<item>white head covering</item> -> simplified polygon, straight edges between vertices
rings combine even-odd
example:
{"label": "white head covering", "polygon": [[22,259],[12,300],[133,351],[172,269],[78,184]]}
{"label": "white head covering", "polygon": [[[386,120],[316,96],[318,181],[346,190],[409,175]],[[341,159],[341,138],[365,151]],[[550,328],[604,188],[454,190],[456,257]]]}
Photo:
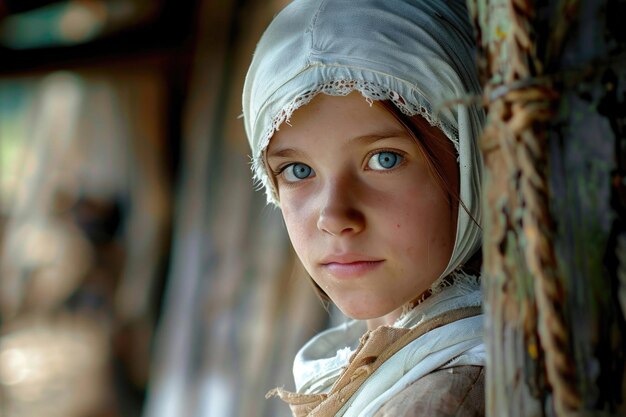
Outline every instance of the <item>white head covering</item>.
{"label": "white head covering", "polygon": [[407,115],[420,114],[433,125],[439,127],[453,143],[459,155],[460,197],[469,214],[461,207],[458,212],[457,232],[454,251],[442,278],[467,261],[480,245],[480,229],[471,218],[481,223],[480,190],[482,163],[477,142],[483,115],[481,110],[471,105],[457,104],[458,100],[480,90],[476,75],[472,31],[463,1],[439,0],[295,0],[278,14],[260,40],[246,78],[243,94],[243,109],[246,132],[252,149],[253,167],[257,179],[265,186],[269,201],[278,204],[278,197],[266,170],[263,156],[272,135],[298,108],[306,104],[317,94],[344,95],[357,90],[369,100],[390,100]]}

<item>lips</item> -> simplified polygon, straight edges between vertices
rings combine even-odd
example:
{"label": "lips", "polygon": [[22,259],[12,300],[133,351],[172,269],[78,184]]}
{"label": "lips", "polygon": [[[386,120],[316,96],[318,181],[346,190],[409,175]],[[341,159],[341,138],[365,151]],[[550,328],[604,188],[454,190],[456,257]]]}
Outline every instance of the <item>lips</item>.
{"label": "lips", "polygon": [[319,263],[323,265],[333,263],[346,264],[362,262],[375,262],[382,261],[382,259],[372,257],[365,255],[349,253],[344,254],[332,255],[325,258]]}
{"label": "lips", "polygon": [[325,271],[338,278],[354,278],[362,276],[379,268],[384,262],[384,260],[356,254],[347,254],[343,255],[336,255],[325,258],[320,264]]}

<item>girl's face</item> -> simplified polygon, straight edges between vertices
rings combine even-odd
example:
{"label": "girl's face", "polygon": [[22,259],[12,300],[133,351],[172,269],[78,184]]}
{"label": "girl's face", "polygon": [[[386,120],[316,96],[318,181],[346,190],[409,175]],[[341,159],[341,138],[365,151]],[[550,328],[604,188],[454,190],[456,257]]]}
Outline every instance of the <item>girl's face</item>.
{"label": "girl's face", "polygon": [[[358,319],[371,319],[370,323],[390,324],[399,316],[403,306],[425,292],[445,269],[451,255],[456,233],[456,210],[451,208],[447,196],[433,176],[418,145],[396,118],[378,105],[370,106],[358,92],[344,97],[338,97],[321,94],[307,105],[297,110],[288,124],[283,124],[273,137],[267,150],[267,161],[275,177],[282,211],[289,235],[296,252],[309,274],[345,315]],[[450,175],[458,176],[455,162]],[[444,136],[437,128],[437,135]]]}

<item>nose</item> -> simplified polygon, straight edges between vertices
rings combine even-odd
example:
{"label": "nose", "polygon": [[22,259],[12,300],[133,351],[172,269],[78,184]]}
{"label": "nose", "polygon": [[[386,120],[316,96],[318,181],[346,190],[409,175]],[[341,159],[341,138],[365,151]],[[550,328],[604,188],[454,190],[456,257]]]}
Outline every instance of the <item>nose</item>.
{"label": "nose", "polygon": [[346,184],[342,184],[335,184],[329,185],[322,204],[320,208],[317,224],[318,229],[323,232],[335,236],[354,234],[360,233],[363,229],[365,225],[365,217],[358,204],[357,192],[354,188],[354,184],[350,185]]}

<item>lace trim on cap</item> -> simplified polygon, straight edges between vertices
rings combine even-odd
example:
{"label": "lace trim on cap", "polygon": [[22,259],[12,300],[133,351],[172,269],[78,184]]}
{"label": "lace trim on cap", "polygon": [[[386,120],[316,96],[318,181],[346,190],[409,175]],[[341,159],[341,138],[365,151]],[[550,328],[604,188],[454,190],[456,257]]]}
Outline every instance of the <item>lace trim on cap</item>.
{"label": "lace trim on cap", "polygon": [[430,125],[441,129],[452,142],[457,152],[459,151],[459,145],[458,134],[456,129],[433,117],[432,110],[424,105],[406,100],[398,93],[374,83],[362,80],[337,80],[321,84],[297,97],[276,116],[266,130],[260,140],[259,154],[253,156],[252,165],[258,189],[265,187],[269,202],[278,205],[278,197],[273,185],[269,178],[262,156],[271,138],[284,122],[289,124],[290,117],[297,109],[307,104],[317,95],[321,93],[334,96],[344,96],[354,91],[359,91],[372,106],[373,101],[390,100],[403,113],[409,116],[418,114],[428,121]]}

